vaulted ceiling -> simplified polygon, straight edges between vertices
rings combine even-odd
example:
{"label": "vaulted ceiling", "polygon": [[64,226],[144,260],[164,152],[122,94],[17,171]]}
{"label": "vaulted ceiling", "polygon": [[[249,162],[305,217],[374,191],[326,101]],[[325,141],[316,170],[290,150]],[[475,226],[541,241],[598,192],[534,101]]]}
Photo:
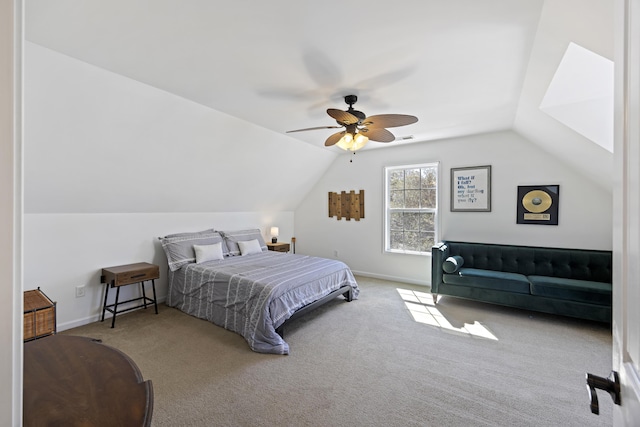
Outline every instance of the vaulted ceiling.
{"label": "vaulted ceiling", "polygon": [[[607,158],[598,172],[586,166],[593,160],[602,159],[604,150],[540,112],[539,104],[569,42],[573,42],[613,59],[612,7],[604,0],[396,0],[392,2],[284,0],[223,2],[206,0],[116,0],[87,2],[83,0],[30,0],[25,2],[26,40],[174,94],[280,134],[293,129],[337,124],[326,113],[327,108],[347,109],[343,96],[354,93],[359,98],[356,108],[369,115],[389,113],[414,114],[420,121],[409,126],[390,129],[401,140],[386,145],[412,143],[513,128],[551,153],[566,158],[568,164],[601,182],[611,176]],[[329,129],[287,134],[300,142],[321,146],[333,130]],[[381,147],[386,144],[372,143],[367,148]],[[577,151],[585,158],[574,159]]]}

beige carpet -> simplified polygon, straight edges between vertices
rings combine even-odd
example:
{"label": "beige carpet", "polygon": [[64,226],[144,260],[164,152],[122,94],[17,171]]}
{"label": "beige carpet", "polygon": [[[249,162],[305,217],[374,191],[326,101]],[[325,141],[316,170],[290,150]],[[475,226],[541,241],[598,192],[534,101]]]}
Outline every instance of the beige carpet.
{"label": "beige carpet", "polygon": [[296,321],[284,332],[292,353],[287,356],[259,354],[251,351],[241,336],[162,305],[157,316],[149,309],[118,316],[115,329],[110,329],[110,322],[98,322],[62,333],[100,338],[104,343],[122,350],[137,363],[145,379],[152,379],[155,396],[152,426],[564,426],[611,426],[613,404],[607,394],[600,394],[601,416],[591,415],[584,375],[589,372],[606,377],[611,370],[611,333],[607,325],[443,297],[435,310],[423,287],[357,277],[362,296],[349,304],[340,298]]}

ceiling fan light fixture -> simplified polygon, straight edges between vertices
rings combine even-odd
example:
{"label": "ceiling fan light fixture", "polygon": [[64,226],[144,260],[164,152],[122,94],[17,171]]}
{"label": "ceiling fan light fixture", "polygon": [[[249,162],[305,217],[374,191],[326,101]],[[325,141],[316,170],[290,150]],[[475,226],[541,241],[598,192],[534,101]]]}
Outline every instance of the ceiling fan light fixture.
{"label": "ceiling fan light fixture", "polygon": [[362,148],[366,145],[369,140],[369,138],[359,133],[353,134],[348,132],[335,144],[339,147],[344,150],[355,151]]}
{"label": "ceiling fan light fixture", "polygon": [[353,135],[348,132],[340,138],[340,139],[336,144],[338,147],[344,150],[349,150],[351,147],[353,143]]}
{"label": "ceiling fan light fixture", "polygon": [[360,149],[364,147],[367,143],[369,140],[369,138],[359,133],[355,136],[353,144],[351,148],[351,151],[355,151]]}

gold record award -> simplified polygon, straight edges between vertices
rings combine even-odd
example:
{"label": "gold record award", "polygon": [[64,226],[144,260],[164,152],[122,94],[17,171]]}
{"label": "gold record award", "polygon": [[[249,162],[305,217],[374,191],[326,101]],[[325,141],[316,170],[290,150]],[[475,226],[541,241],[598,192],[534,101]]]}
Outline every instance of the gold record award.
{"label": "gold record award", "polygon": [[518,193],[520,202],[518,208],[518,224],[538,224],[557,225],[557,200],[559,192],[559,186],[518,186]]}
{"label": "gold record award", "polygon": [[546,211],[552,204],[552,200],[548,193],[540,190],[534,190],[527,193],[522,199],[522,203],[526,210],[530,212],[536,213],[540,213]]}

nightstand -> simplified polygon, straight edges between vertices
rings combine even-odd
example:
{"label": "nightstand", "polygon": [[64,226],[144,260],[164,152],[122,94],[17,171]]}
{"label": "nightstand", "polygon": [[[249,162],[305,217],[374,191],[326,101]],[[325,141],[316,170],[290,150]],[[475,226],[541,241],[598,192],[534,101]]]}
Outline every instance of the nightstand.
{"label": "nightstand", "polygon": [[289,252],[290,248],[290,244],[288,243],[283,243],[277,242],[279,243],[273,243],[267,242],[266,245],[270,251],[283,252]]}
{"label": "nightstand", "polygon": [[[106,310],[113,313],[111,329],[115,326],[116,314],[143,307],[147,309],[147,302],[154,304],[156,315],[158,312],[155,285],[154,279],[159,278],[159,266],[144,262],[111,267],[102,269],[101,283],[105,283],[105,292],[101,322],[104,320]],[[142,297],[119,302],[119,298],[120,286],[140,283],[142,293]],[[107,304],[109,288],[116,287],[116,295],[114,304]],[[135,301],[142,301],[142,304],[134,307],[118,310],[118,305]],[[153,299],[146,296],[144,284],[145,281],[151,281],[153,293]]]}

